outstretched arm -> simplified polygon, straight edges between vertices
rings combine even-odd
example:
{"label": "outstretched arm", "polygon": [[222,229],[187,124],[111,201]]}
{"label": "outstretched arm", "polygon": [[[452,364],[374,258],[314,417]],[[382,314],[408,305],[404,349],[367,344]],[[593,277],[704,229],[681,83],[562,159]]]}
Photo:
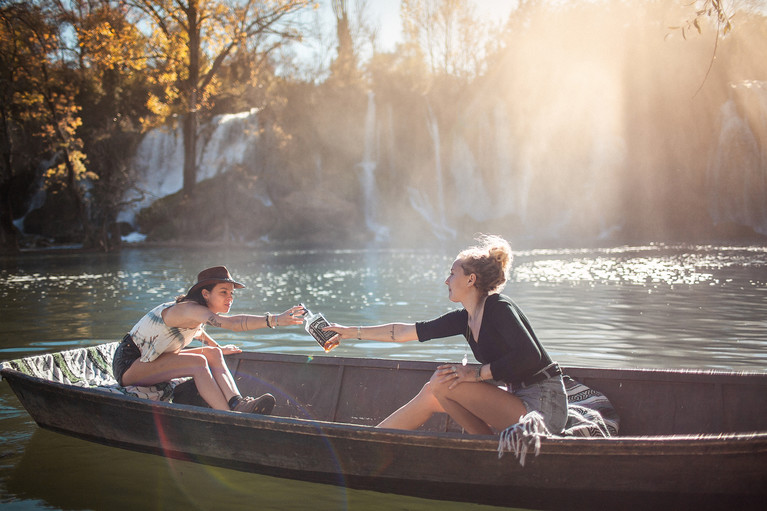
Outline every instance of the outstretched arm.
{"label": "outstretched arm", "polygon": [[193,302],[185,302],[174,305],[165,311],[164,318],[165,322],[169,327],[194,328],[202,323],[216,327],[234,331],[247,331],[269,327],[297,325],[302,323],[305,310],[301,305],[294,306],[279,314],[254,315],[242,314],[227,316],[215,313],[206,307]]}
{"label": "outstretched arm", "polygon": [[324,328],[325,331],[332,331],[338,334],[333,340],[337,342],[343,339],[363,339],[386,342],[404,342],[418,340],[416,329],[414,324],[399,323],[391,323],[374,326],[353,326],[349,327],[336,324],[332,324]]}

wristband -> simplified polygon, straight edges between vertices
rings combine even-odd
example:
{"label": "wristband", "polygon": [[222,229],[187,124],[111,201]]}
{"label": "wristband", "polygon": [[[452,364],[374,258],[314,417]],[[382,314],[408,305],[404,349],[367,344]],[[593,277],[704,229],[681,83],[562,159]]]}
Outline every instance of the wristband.
{"label": "wristband", "polygon": [[267,312],[266,315],[266,323],[267,327],[272,328],[272,329],[275,328],[275,327],[276,326],[272,325],[271,320],[272,314]]}

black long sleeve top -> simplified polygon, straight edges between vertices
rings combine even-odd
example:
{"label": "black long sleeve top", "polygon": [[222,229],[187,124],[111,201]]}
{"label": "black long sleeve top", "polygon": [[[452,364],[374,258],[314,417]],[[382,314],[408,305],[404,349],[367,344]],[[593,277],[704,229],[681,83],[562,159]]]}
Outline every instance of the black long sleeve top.
{"label": "black long sleeve top", "polygon": [[491,294],[486,298],[479,334],[479,342],[475,340],[468,326],[468,312],[464,309],[452,311],[432,320],[415,323],[419,341],[423,342],[431,339],[462,335],[466,338],[476,359],[483,364],[490,364],[491,373],[494,380],[502,381],[515,386],[552,363],[549,356],[538,340],[528,320],[520,308],[508,297],[498,294]]}

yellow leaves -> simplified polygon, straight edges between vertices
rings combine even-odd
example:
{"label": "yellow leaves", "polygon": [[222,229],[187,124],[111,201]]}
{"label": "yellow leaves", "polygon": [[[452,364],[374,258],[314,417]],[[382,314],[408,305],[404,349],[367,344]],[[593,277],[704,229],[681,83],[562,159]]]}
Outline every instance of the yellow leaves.
{"label": "yellow leaves", "polygon": [[111,19],[105,19],[96,13],[89,16],[77,32],[79,43],[89,61],[98,67],[107,69],[120,67],[126,69],[139,70],[143,68],[145,64],[143,42],[140,32],[130,24],[124,23],[118,23]]}
{"label": "yellow leaves", "polygon": [[156,95],[150,93],[147,102],[147,107],[154,115],[162,117],[168,117],[171,113],[170,103],[166,102],[160,98]]}
{"label": "yellow leaves", "polygon": [[687,20],[684,25],[678,26],[672,26],[668,29],[681,31],[682,36],[686,41],[688,32],[694,29],[698,34],[702,34],[703,28],[703,22],[708,21],[714,24],[716,28],[718,37],[727,35],[732,29],[732,25],[731,21],[734,15],[729,15],[724,4],[719,0],[705,0],[700,8],[696,10],[693,17]]}
{"label": "yellow leaves", "polygon": [[86,154],[79,150],[73,150],[63,154],[68,155],[68,160],[63,161],[47,170],[44,175],[46,183],[49,187],[53,184],[61,184],[65,183],[69,180],[70,168],[73,175],[73,181],[78,182],[87,179],[92,181],[99,179],[99,175],[87,169],[87,158]]}

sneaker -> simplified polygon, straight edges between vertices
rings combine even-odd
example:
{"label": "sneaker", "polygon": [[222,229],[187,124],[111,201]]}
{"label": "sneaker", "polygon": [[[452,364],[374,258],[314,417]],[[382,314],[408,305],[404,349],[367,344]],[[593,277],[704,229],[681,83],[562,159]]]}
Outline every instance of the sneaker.
{"label": "sneaker", "polygon": [[239,402],[234,408],[233,411],[244,413],[253,413],[255,414],[270,415],[276,403],[274,396],[268,393],[256,398],[248,396],[241,398]]}

